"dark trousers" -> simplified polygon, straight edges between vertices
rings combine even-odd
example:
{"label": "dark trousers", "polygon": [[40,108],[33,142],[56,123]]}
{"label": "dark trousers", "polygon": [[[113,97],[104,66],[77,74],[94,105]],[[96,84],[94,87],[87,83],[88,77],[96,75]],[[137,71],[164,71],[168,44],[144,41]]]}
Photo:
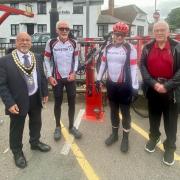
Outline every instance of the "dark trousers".
{"label": "dark trousers", "polygon": [[161,134],[159,130],[161,119],[162,114],[163,116],[165,133],[166,135],[166,139],[163,144],[164,144],[164,149],[167,150],[174,150],[175,152],[176,147],[176,143],[175,145],[176,139],[177,127],[178,111],[178,107],[177,103],[174,102],[173,96],[173,92],[169,93],[161,94],[156,92],[154,89],[150,88],[149,88],[147,93],[148,103],[149,117],[150,129],[150,133],[149,135],[150,139],[155,140],[160,137]]}
{"label": "dark trousers", "polygon": [[[29,97],[29,102],[30,102],[28,115],[29,117],[29,129],[30,141],[29,139],[30,144],[35,144],[39,142],[41,126],[41,106],[39,101],[38,100],[37,93]],[[18,153],[16,152],[22,151],[23,144],[22,143],[23,133],[25,121],[26,116],[16,115],[10,115],[10,134],[9,132],[10,149],[11,149],[13,153]]]}
{"label": "dark trousers", "polygon": [[76,88],[76,84],[75,81],[70,81],[72,82],[67,81],[67,78],[63,78],[65,79],[58,80],[58,84],[53,88],[55,104],[54,105],[54,112],[56,123],[56,127],[61,127],[60,123],[61,111],[61,107],[63,99],[63,91],[64,87],[66,88],[68,104],[68,109],[69,125],[69,129],[73,127],[74,122],[75,108]]}
{"label": "dark trousers", "polygon": [[119,109],[121,110],[122,118],[122,125],[124,130],[129,130],[131,127],[131,121],[130,110],[130,106],[132,95],[131,87],[124,83],[123,84],[115,83],[111,81],[107,81],[106,88],[107,86],[107,93],[109,101],[111,113],[111,122],[113,127],[119,127],[120,122],[119,113]]}

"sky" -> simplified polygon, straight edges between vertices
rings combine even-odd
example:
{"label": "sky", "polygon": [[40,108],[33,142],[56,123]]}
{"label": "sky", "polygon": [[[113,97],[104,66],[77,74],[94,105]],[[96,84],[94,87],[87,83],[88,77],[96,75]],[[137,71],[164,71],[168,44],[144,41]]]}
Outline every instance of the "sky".
{"label": "sky", "polygon": [[[127,5],[134,4],[140,8],[141,9],[148,14],[148,18],[149,22],[152,22],[153,20],[153,13],[155,10],[155,0],[114,0],[115,4],[115,7],[119,7]],[[156,0],[156,9],[159,10],[160,16],[162,18],[166,18],[171,10],[172,9],[178,7],[180,7],[180,0]],[[107,9],[108,7],[108,1],[110,0],[104,0],[104,6],[103,4],[102,9]]]}

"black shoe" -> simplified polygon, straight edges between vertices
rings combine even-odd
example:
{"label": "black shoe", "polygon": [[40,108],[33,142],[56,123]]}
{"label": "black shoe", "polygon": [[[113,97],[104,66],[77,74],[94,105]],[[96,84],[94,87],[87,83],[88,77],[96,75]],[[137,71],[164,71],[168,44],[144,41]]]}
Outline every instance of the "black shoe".
{"label": "black shoe", "polygon": [[173,165],[175,163],[174,158],[174,151],[170,150],[165,150],[163,159],[163,163],[169,166]]}
{"label": "black shoe", "polygon": [[15,165],[18,167],[23,169],[24,168],[27,166],[26,157],[25,159],[24,155],[22,151],[20,152],[14,153],[14,157]]}
{"label": "black shoe", "polygon": [[61,139],[61,131],[60,127],[56,127],[56,128],[54,132],[54,140],[57,141]]}
{"label": "black shoe", "polygon": [[155,141],[154,141],[150,139],[145,146],[145,150],[151,153],[155,151],[156,144],[157,145],[161,143],[160,138],[159,138]]}
{"label": "black shoe", "polygon": [[105,144],[108,146],[109,146],[116,142],[117,140],[118,142],[118,134],[113,133],[105,140]]}
{"label": "black shoe", "polygon": [[121,152],[126,153],[128,150],[129,144],[128,137],[123,136],[120,149],[121,149]]}
{"label": "black shoe", "polygon": [[80,139],[82,137],[82,133],[78,131],[74,126],[73,128],[69,129],[69,133],[73,135],[75,137],[73,138]]}
{"label": "black shoe", "polygon": [[45,144],[41,142],[39,142],[36,144],[31,145],[31,149],[34,150],[38,150],[42,152],[46,152],[50,151],[51,147],[50,146]]}

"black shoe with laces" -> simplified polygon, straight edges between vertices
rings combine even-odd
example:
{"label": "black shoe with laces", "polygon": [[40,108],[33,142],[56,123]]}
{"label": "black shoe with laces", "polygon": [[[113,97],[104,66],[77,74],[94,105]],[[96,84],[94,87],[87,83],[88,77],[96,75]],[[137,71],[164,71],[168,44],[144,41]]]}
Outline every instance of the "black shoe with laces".
{"label": "black shoe with laces", "polygon": [[109,146],[116,142],[117,140],[118,142],[118,134],[117,133],[114,133],[110,134],[110,136],[105,140],[105,144],[108,146]]}
{"label": "black shoe with laces", "polygon": [[70,128],[72,129],[69,129],[69,133],[73,135],[75,137],[73,138],[80,139],[82,137],[82,133],[78,131],[79,130],[74,127]]}
{"label": "black shoe with laces", "polygon": [[27,166],[27,162],[25,157],[22,151],[19,152],[15,153],[14,152],[14,157],[15,165],[20,168],[22,169],[26,167]]}
{"label": "black shoe with laces", "polygon": [[147,143],[146,142],[145,149],[146,151],[151,153],[155,151],[155,149],[156,145],[160,144],[161,140],[160,142],[160,138],[158,138],[158,139],[154,141],[150,139]]}
{"label": "black shoe with laces", "polygon": [[173,165],[175,163],[174,158],[174,151],[170,150],[165,150],[163,158],[163,163],[169,166]]}

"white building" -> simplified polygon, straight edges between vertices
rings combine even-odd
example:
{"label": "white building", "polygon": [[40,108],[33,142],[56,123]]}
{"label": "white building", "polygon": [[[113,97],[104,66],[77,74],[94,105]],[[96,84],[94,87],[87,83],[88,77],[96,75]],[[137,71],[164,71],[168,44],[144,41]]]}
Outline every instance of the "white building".
{"label": "white building", "polygon": [[[122,20],[128,23],[131,28],[130,36],[143,35],[148,35],[148,26],[147,17],[146,13],[141,10],[135,6],[130,6],[130,10],[126,7],[114,8],[114,0],[109,0],[109,10],[101,11],[101,6],[104,2],[104,0],[57,0],[57,7],[59,14],[59,20],[66,20],[69,22],[72,29],[79,30],[78,37],[93,37],[95,38],[103,36],[112,30],[112,25],[118,21]],[[6,5],[17,8],[23,10],[29,9],[29,6],[32,7],[32,12],[34,13],[34,17],[32,18],[20,15],[10,15],[0,26],[0,42],[13,42],[18,32],[25,31],[32,35],[33,34],[39,32],[50,32],[50,20],[51,0],[0,0],[0,4]],[[4,12],[0,11],[0,17]],[[112,13],[108,12],[114,12]]]}
{"label": "white building", "polygon": [[[0,38],[2,43],[2,39],[7,42],[13,42],[18,32],[25,31],[32,35],[37,32],[50,32],[50,17],[51,1],[49,0],[0,0],[0,4],[2,4],[17,8],[23,10],[27,10],[27,4],[32,7],[32,12],[34,13],[34,17],[32,18],[20,15],[11,15],[1,24],[0,29]],[[57,0],[57,7],[59,14],[59,20],[65,20],[69,22],[71,28],[79,30],[79,37],[87,37],[87,31],[86,27],[89,27],[89,37],[97,37],[98,31],[97,21],[98,17],[101,12],[101,6],[105,0],[87,0],[89,1],[83,0]],[[87,10],[87,2],[88,2],[89,6],[88,13],[89,11],[89,25],[86,23],[88,22],[86,10]],[[5,12],[0,12],[0,16]]]}
{"label": "white building", "polygon": [[148,28],[149,24],[147,18],[147,14],[135,5],[131,5],[120,7],[114,8],[114,0],[109,0],[109,8],[106,10],[101,11],[101,16],[100,14],[97,24],[98,22],[99,28],[101,25],[101,29],[102,29],[107,32],[111,31],[112,29],[112,25],[117,22],[120,21],[122,21],[128,24],[130,28],[130,36],[144,36],[148,35]]}

